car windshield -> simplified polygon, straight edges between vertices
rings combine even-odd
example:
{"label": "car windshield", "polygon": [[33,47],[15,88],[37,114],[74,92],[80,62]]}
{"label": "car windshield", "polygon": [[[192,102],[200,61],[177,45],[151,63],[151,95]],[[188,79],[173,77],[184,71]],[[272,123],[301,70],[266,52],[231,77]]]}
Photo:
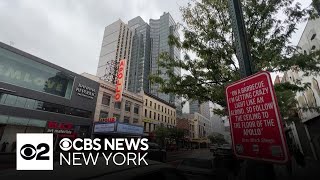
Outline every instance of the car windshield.
{"label": "car windshield", "polygon": [[184,160],[183,160],[181,164],[185,166],[196,167],[196,168],[207,169],[212,169],[212,164],[211,160],[207,159],[186,159]]}

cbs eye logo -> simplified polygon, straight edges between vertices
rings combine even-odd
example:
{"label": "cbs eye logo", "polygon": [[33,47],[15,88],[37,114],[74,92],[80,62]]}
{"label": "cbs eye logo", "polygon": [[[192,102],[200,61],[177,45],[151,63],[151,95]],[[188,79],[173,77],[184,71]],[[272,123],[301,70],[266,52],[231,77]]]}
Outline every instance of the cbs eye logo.
{"label": "cbs eye logo", "polygon": [[60,142],[59,145],[61,149],[61,150],[65,151],[69,151],[72,147],[72,141],[71,140],[67,138],[63,138]]}
{"label": "cbs eye logo", "polygon": [[36,156],[36,160],[49,160],[49,156],[47,155],[50,149],[49,145],[45,143],[41,143],[36,147],[30,144],[26,144],[21,147],[20,154],[23,159],[27,160],[31,160],[35,158]]}
{"label": "cbs eye logo", "polygon": [[17,159],[16,168],[18,170],[53,170],[53,134],[49,133],[17,133],[17,141],[16,139],[17,144],[16,159]]}

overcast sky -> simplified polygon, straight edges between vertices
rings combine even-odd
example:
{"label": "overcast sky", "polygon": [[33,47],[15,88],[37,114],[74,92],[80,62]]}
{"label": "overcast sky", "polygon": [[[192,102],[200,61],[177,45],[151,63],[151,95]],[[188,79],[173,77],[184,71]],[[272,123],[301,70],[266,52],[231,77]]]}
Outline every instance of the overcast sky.
{"label": "overcast sky", "polygon": [[[101,43],[105,26],[121,18],[125,22],[137,16],[141,16],[147,22],[150,18],[157,19],[165,12],[170,12],[177,23],[182,21],[179,7],[187,4],[188,0],[0,0],[0,41],[7,44],[11,44],[15,47],[77,73],[87,72],[95,75],[98,62]],[[293,43],[297,43],[305,25],[301,25],[293,39]],[[312,0],[299,0],[308,6]]]}

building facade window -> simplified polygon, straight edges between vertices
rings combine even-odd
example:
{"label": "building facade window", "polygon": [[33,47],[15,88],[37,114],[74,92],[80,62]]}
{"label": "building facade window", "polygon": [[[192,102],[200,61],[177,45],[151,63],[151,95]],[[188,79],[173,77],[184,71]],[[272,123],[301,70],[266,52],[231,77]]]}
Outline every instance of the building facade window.
{"label": "building facade window", "polygon": [[160,112],[160,105],[158,105],[158,109]]}
{"label": "building facade window", "polygon": [[165,124],[167,121],[167,117],[165,115]]}
{"label": "building facade window", "polygon": [[153,117],[152,116],[152,112],[150,110],[149,112],[149,118]]}
{"label": "building facade window", "polygon": [[2,48],[0,48],[1,64],[0,78],[0,82],[12,84],[17,86],[44,93],[51,94],[69,99],[71,98],[72,91],[73,87],[74,77],[64,73],[58,70],[51,67],[35,61],[26,57]]}
{"label": "building facade window", "polygon": [[147,117],[147,109],[145,109],[145,117]]}
{"label": "building facade window", "polygon": [[140,106],[136,104],[134,106],[134,112],[135,114],[139,114],[139,110]]}
{"label": "building facade window", "polygon": [[126,123],[129,123],[130,121],[130,117],[124,116],[124,121],[122,122]]}
{"label": "building facade window", "polygon": [[154,108],[156,111],[156,103],[154,103]]}
{"label": "building facade window", "polygon": [[147,106],[147,104],[148,100],[146,98],[145,102],[145,106]]}
{"label": "building facade window", "polygon": [[131,102],[127,101],[125,103],[125,111],[130,112],[131,106]]}
{"label": "building facade window", "polygon": [[154,112],[154,119],[156,119],[156,112]]}
{"label": "building facade window", "polygon": [[158,120],[160,120],[160,114],[158,114]]}
{"label": "building facade window", "polygon": [[55,113],[81,117],[87,118],[91,118],[92,112],[90,111],[84,110],[61,105],[32,99],[22,97],[8,94],[0,93],[0,104],[6,105],[9,106],[22,108],[26,109],[30,109]]}
{"label": "building facade window", "polygon": [[163,115],[161,115],[161,120],[163,123]]}
{"label": "building facade window", "polygon": [[150,107],[152,107],[152,101],[150,101]]}
{"label": "building facade window", "polygon": [[121,109],[121,102],[115,102],[114,104],[114,108],[117,109]]}
{"label": "building facade window", "polygon": [[111,96],[105,93],[104,92],[102,99],[102,104],[105,105],[109,106],[111,101]]}
{"label": "building facade window", "polygon": [[104,111],[100,111],[99,120],[99,121],[103,121],[103,118],[108,118],[108,112]]}

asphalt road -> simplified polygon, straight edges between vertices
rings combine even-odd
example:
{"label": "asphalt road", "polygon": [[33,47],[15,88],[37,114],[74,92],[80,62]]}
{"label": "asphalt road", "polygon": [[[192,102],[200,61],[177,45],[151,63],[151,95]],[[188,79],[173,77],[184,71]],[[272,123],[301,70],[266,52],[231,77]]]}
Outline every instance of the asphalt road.
{"label": "asphalt road", "polygon": [[192,150],[186,150],[170,152],[167,152],[167,163],[173,165],[173,166],[177,166],[182,160],[182,159],[187,158],[204,158],[213,157],[213,155],[210,151],[209,149],[196,149]]}

